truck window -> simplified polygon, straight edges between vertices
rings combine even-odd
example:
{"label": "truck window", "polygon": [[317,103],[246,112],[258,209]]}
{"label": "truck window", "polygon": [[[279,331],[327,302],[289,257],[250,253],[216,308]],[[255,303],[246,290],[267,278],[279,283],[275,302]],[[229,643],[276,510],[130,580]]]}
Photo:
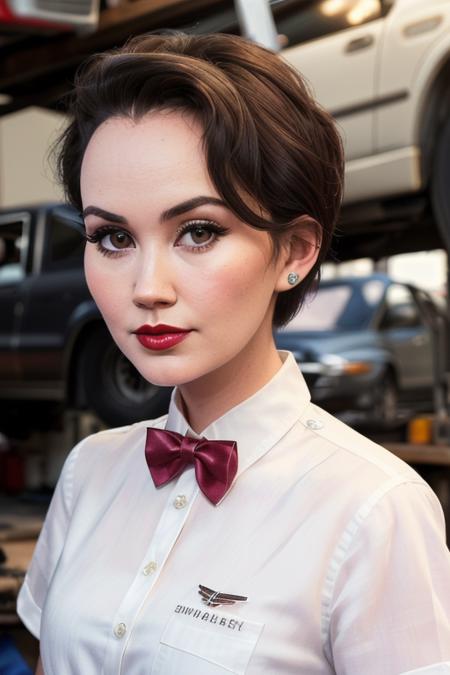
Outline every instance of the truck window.
{"label": "truck window", "polygon": [[380,325],[381,329],[396,329],[420,327],[423,323],[417,304],[410,290],[405,286],[397,284],[392,284],[388,289],[386,296],[386,304]]}
{"label": "truck window", "polygon": [[271,3],[274,10],[278,7],[278,11],[275,15],[276,25],[279,33],[287,37],[287,47],[323,37],[353,27],[367,23],[386,15],[392,5],[392,1],[388,0],[320,0],[275,0]]}
{"label": "truck window", "polygon": [[0,285],[6,285],[20,281],[25,275],[25,260],[28,243],[28,232],[24,221],[17,221],[15,222],[0,222]]}
{"label": "truck window", "polygon": [[[280,43],[283,47],[290,47],[313,40],[384,17],[392,7],[394,0],[269,0],[275,20],[276,27],[281,38]],[[235,34],[240,34],[237,15],[234,7],[225,6],[221,5],[212,8],[208,7],[204,11],[199,11],[195,21],[182,25],[181,29],[189,33],[221,32]]]}
{"label": "truck window", "polygon": [[66,223],[55,217],[50,214],[47,226],[47,236],[46,253],[43,268],[44,271],[57,271],[73,269],[78,269],[82,270],[83,266],[84,245],[85,241],[77,227]]}

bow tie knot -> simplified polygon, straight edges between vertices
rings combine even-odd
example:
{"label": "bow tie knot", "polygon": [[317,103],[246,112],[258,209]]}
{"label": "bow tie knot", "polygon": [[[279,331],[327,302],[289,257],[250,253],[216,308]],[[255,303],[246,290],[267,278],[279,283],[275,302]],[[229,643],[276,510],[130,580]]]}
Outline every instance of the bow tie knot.
{"label": "bow tie knot", "polygon": [[179,447],[180,458],[189,463],[195,463],[195,452],[199,447],[201,443],[201,439],[191,438],[193,437],[184,436]]}
{"label": "bow tie knot", "polygon": [[195,438],[186,436],[170,431],[152,428],[148,428],[145,449],[145,455],[148,467],[154,483],[157,487],[164,485],[182,473],[188,465],[194,464],[196,478],[200,488],[207,498],[215,504],[219,502],[228,490],[237,472],[237,446],[235,441],[211,441],[205,438]]}

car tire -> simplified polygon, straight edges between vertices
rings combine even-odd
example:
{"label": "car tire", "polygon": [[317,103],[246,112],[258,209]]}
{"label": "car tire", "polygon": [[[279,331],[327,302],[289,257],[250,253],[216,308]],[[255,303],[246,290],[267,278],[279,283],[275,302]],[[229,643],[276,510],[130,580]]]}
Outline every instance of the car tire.
{"label": "car tire", "polygon": [[153,419],[167,413],[172,389],[154,385],[146,381],[120,351],[106,329],[96,329],[86,340],[80,358],[78,371],[87,405],[108,426],[121,426],[147,419]]}
{"label": "car tire", "polygon": [[432,168],[431,187],[431,200],[434,214],[439,231],[446,248],[450,250],[450,193],[449,189],[450,179],[450,119],[447,119],[439,136],[436,146],[436,152]]}
{"label": "car tire", "polygon": [[374,421],[379,424],[384,428],[390,427],[396,423],[398,419],[398,391],[395,379],[392,373],[386,372],[375,388],[373,404],[373,413]]}

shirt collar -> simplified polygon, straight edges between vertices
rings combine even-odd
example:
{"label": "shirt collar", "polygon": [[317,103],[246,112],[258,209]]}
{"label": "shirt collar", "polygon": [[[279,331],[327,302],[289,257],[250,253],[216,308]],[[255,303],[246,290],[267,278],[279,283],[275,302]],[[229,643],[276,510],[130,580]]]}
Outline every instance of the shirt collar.
{"label": "shirt collar", "polygon": [[294,357],[291,352],[278,351],[283,364],[271,380],[250,397],[228,411],[198,434],[191,429],[180,408],[176,388],[172,395],[165,429],[198,438],[204,437],[210,440],[235,440],[238,448],[238,476],[276,444],[291,428],[298,420],[310,400],[310,393]]}

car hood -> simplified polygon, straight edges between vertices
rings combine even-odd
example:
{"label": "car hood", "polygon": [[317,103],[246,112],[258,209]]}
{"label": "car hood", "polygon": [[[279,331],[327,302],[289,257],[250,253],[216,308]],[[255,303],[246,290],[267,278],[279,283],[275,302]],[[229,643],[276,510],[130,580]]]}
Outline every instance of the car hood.
{"label": "car hood", "polygon": [[297,360],[301,361],[316,360],[322,355],[327,354],[341,354],[363,349],[380,346],[380,339],[375,331],[367,330],[363,331],[333,331],[301,332],[282,332],[276,333],[275,338],[277,348],[294,352]]}

